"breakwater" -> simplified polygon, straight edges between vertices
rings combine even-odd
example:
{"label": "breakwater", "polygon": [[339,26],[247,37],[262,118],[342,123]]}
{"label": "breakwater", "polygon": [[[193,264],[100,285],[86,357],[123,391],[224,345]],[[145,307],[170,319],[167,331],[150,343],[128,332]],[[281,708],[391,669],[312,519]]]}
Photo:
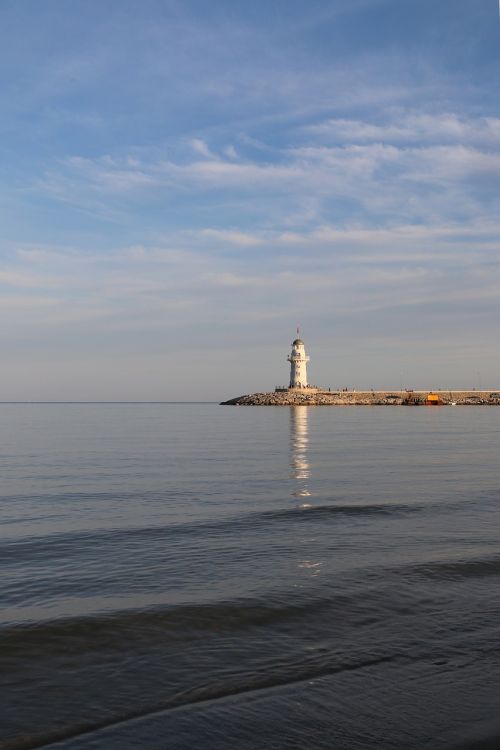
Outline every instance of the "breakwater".
{"label": "breakwater", "polygon": [[304,388],[306,389],[290,389],[282,391],[262,392],[240,396],[220,403],[224,405],[251,406],[295,406],[300,405],[323,406],[371,406],[382,405],[392,406],[447,405],[500,405],[500,390],[460,390],[452,391],[448,390],[418,391],[411,390],[363,391],[330,391]]}

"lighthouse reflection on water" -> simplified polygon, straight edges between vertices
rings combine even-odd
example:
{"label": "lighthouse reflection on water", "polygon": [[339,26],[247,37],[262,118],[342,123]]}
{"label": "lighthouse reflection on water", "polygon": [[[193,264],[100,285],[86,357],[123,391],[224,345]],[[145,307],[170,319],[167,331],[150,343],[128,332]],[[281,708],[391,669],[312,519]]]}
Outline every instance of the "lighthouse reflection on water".
{"label": "lighthouse reflection on water", "polygon": [[[308,459],[309,442],[308,431],[309,406],[291,406],[290,411],[290,457],[291,475],[294,487],[292,495],[300,501],[300,512],[309,513],[312,509],[312,505],[307,499],[312,495],[309,488],[310,476],[310,465]],[[321,573],[323,562],[317,559],[317,548],[318,540],[316,535],[312,535],[308,532],[301,531],[297,536],[296,543],[297,555],[297,567],[301,574],[309,579],[318,577]]]}
{"label": "lighthouse reflection on water", "polygon": [[311,493],[309,489],[310,467],[308,460],[308,450],[309,446],[308,429],[308,406],[290,406],[290,442],[291,450],[290,455],[291,475],[294,480],[294,487],[293,496],[301,498],[309,497]]}

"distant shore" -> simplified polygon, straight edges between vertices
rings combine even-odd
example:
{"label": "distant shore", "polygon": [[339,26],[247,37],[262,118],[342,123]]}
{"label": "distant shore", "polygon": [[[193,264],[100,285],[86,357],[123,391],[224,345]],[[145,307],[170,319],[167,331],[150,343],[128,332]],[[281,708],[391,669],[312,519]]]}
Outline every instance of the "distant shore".
{"label": "distant shore", "polygon": [[377,391],[373,390],[365,391],[340,391],[313,389],[304,388],[255,393],[241,396],[221,402],[221,405],[254,406],[295,406],[299,405],[322,406],[374,406],[378,405],[391,406],[414,406],[433,405],[437,406],[460,405],[500,405],[500,389],[482,390],[437,390],[429,391],[397,390]]}

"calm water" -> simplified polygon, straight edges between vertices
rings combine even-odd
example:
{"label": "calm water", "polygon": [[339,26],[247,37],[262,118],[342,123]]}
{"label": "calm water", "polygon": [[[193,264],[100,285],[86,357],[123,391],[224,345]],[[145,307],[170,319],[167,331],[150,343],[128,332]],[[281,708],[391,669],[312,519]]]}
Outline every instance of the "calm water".
{"label": "calm water", "polygon": [[483,407],[431,408],[242,408],[200,404],[0,405],[0,441],[2,526],[0,596],[1,603],[0,748],[56,747],[62,750],[313,748],[460,748],[500,747],[500,409]]}

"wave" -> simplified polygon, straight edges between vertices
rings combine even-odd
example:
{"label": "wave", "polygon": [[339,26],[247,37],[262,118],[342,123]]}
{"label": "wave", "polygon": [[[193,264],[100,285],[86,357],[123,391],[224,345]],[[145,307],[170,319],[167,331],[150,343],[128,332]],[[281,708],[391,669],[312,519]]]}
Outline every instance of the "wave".
{"label": "wave", "polygon": [[476,557],[468,559],[444,560],[432,561],[418,564],[413,566],[409,566],[416,574],[427,577],[445,579],[454,579],[476,577],[484,577],[500,575],[500,555],[494,555],[485,557]]}
{"label": "wave", "polygon": [[124,545],[134,541],[138,543],[161,541],[169,539],[230,533],[234,531],[248,531],[260,529],[274,522],[309,522],[319,519],[350,517],[397,516],[420,511],[423,506],[403,504],[339,504],[328,504],[283,508],[250,513],[220,519],[216,521],[203,521],[191,523],[180,523],[132,528],[128,527],[122,528],[81,530],[58,532],[41,536],[8,540],[0,550],[0,564],[7,566],[21,561],[48,560],[76,554],[87,545],[94,547],[103,543]]}
{"label": "wave", "polygon": [[306,596],[301,600],[285,591],[280,598],[275,597],[273,601],[254,599],[230,600],[211,603],[181,604],[165,609],[128,610],[99,615],[64,618],[29,624],[12,625],[0,627],[2,638],[2,649],[11,656],[27,653],[31,649],[39,653],[43,649],[58,649],[70,639],[73,643],[80,639],[98,646],[101,640],[107,645],[114,640],[118,643],[129,635],[136,640],[144,639],[149,643],[154,635],[163,638],[170,633],[176,633],[179,639],[190,639],[190,634],[214,630],[225,631],[282,622],[313,615],[336,604],[345,607],[348,596],[310,598]]}
{"label": "wave", "polygon": [[155,703],[114,713],[102,719],[84,721],[47,731],[37,736],[21,737],[0,743],[1,750],[39,750],[57,743],[77,738],[134,721],[178,709],[247,694],[294,685],[311,680],[348,672],[356,671],[393,663],[406,663],[415,659],[399,654],[387,654],[366,658],[339,660],[336,664],[296,665],[244,675],[230,683],[213,683],[182,691]]}
{"label": "wave", "polygon": [[308,521],[315,517],[344,516],[373,516],[382,515],[386,516],[403,514],[420,511],[422,506],[402,504],[330,504],[323,505],[309,505],[296,508],[291,508],[281,509],[274,511],[267,511],[262,515],[268,518],[301,520],[302,521]]}
{"label": "wave", "polygon": [[[58,727],[0,743],[1,750],[32,750],[153,715],[196,704],[295,684],[317,678],[390,664],[412,664],[436,655],[429,644],[411,648],[399,639],[374,640],[371,625],[391,619],[394,632],[398,632],[398,617],[407,618],[416,602],[408,610],[408,601],[394,594],[392,581],[386,585],[391,597],[380,602],[380,586],[358,582],[357,587],[351,580],[342,593],[314,596],[309,593],[286,590],[274,598],[230,599],[213,603],[180,605],[162,610],[142,610],[60,620],[6,628],[1,631],[3,648],[7,658],[7,673],[14,673],[19,663],[31,663],[37,659],[56,665],[72,654],[78,654],[73,670],[88,671],[92,666],[86,662],[88,653],[100,662],[109,658],[113,664],[120,663],[123,656],[141,661],[146,672],[156,658],[162,658],[171,667],[170,659],[186,653],[194,639],[198,665],[198,644],[205,644],[209,652],[213,647],[213,636],[220,636],[231,650],[231,643],[253,638],[244,648],[253,649],[250,660],[243,664],[238,656],[230,666],[230,658],[221,651],[222,663],[218,660],[215,671],[201,671],[207,676],[205,684],[171,684],[171,691],[158,701],[154,692],[140,704],[140,696],[131,703],[123,702],[122,708],[109,706],[90,717],[72,723],[70,718],[58,721]],[[268,644],[275,637],[277,643],[306,627],[316,640],[325,637],[325,646],[310,652],[293,648],[284,660],[279,649],[267,659],[261,660],[264,633]],[[340,632],[354,636],[340,649],[334,645]],[[439,646],[439,657],[444,659],[446,650]],[[422,566],[408,566],[416,572],[422,572]],[[450,643],[448,648],[453,655],[456,644]],[[387,581],[380,567],[378,578]],[[314,632],[314,623],[321,624],[320,631]],[[485,658],[492,659],[489,647]],[[225,640],[229,634],[237,640]]]}
{"label": "wave", "polygon": [[[361,597],[354,591],[345,595],[313,596],[285,590],[279,597],[248,600],[231,599],[208,604],[179,605],[166,610],[136,611],[67,619],[2,628],[2,650],[5,655],[4,680],[15,674],[22,663],[36,675],[39,663],[44,671],[47,664],[59,665],[70,658],[72,673],[85,673],[96,668],[96,663],[128,664],[132,653],[140,670],[149,675],[148,665],[161,661],[171,687],[159,701],[155,690],[141,703],[142,692],[132,702],[124,700],[121,708],[108,706],[80,721],[60,718],[57,726],[0,744],[2,750],[31,750],[174,708],[302,682],[314,678],[371,667],[403,658],[394,652],[392,643],[376,648],[372,642],[348,652],[325,646],[311,651],[295,647],[283,660],[282,642],[294,633],[311,630],[311,623],[332,619],[340,627],[352,632],[374,608],[369,596]],[[185,670],[194,654],[206,677],[203,685],[197,670]],[[228,644],[229,652],[211,656],[215,638]],[[236,644],[244,644],[245,657],[229,655]],[[266,649],[262,642],[263,633],[266,639]]]}

